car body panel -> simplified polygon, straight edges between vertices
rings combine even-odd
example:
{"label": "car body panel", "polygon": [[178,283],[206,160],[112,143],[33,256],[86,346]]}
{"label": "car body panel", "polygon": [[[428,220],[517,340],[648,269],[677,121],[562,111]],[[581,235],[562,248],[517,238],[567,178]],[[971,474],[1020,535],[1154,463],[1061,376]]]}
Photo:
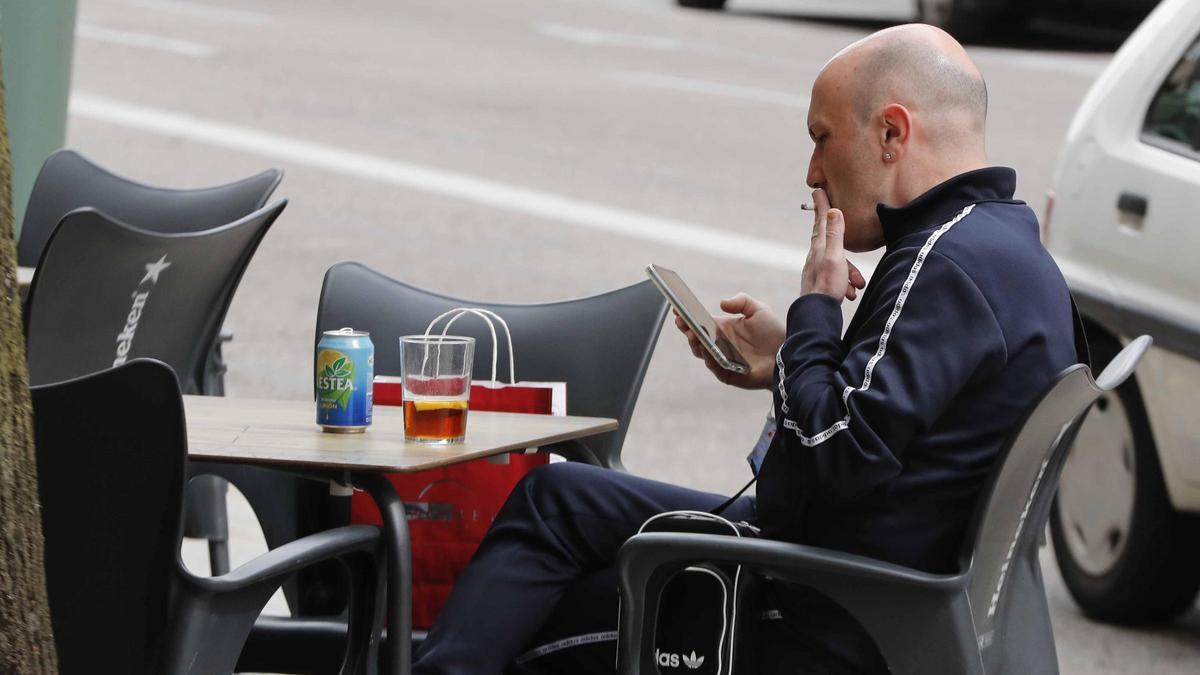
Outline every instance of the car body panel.
{"label": "car body panel", "polygon": [[1084,13],[1095,13],[1099,12],[1116,13],[1125,17],[1132,16],[1144,16],[1148,13],[1158,4],[1159,0],[1040,0],[1037,5],[1041,9],[1061,13],[1065,11]]}
{"label": "car body panel", "polygon": [[1185,395],[1194,391],[1200,380],[1200,362],[1162,349],[1152,349],[1145,356],[1139,367],[1139,378],[1154,384],[1141,389],[1157,444],[1167,490],[1173,506],[1179,510],[1200,512],[1200,450],[1197,446],[1196,429],[1197,424],[1196,395]]}
{"label": "car body panel", "polygon": [[[1150,103],[1182,54],[1200,37],[1200,1],[1164,0],[1122,47],[1085,98],[1070,128],[1052,180],[1056,196],[1047,234],[1048,245],[1080,300],[1081,312],[1123,340],[1147,332],[1157,339],[1137,375],[1172,503],[1177,509],[1200,511],[1200,421],[1194,411],[1195,392],[1200,382],[1200,263],[1200,155],[1181,145],[1143,139],[1142,129]],[[1145,197],[1147,207],[1143,219],[1116,208],[1122,193]]]}
{"label": "car body panel", "polygon": [[[956,5],[969,11],[1012,13],[1053,10],[1058,16],[1070,16],[1088,22],[1096,18],[1097,14],[1116,14],[1120,18],[1139,18],[1151,10],[1159,0],[955,0]],[[920,0],[794,0],[786,5],[798,12],[810,15],[897,21],[917,21],[921,19]]]}

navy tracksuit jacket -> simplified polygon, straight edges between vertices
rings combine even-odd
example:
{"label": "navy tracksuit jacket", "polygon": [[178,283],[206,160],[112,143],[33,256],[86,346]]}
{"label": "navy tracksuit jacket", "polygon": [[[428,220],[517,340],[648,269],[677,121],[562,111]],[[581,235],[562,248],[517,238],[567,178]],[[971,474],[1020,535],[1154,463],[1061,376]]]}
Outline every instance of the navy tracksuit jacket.
{"label": "navy tracksuit jacket", "polygon": [[839,304],[828,296],[813,294],[796,299],[787,315],[787,338],[778,354],[774,398],[779,429],[761,470],[757,489],[759,517],[768,536],[842,550],[933,572],[954,571],[968,519],[998,451],[1029,405],[1058,372],[1077,361],[1070,293],[1058,268],[1040,242],[1037,218],[1025,203],[1012,200],[1016,174],[1008,168],[985,168],[952,178],[902,208],[877,207],[887,246],[843,339]]}
{"label": "navy tracksuit jacket", "polygon": [[[766,536],[851,552],[930,571],[954,570],[967,522],[996,455],[1022,413],[1060,370],[1077,361],[1071,301],[1063,278],[1040,242],[1037,220],[1028,205],[1012,200],[1016,177],[1011,169],[988,168],[954,177],[901,208],[877,207],[888,246],[843,337],[840,304],[824,294],[800,297],[787,314],[787,338],[778,353],[774,397],[778,429],[759,473],[757,499],[740,497],[723,514],[733,520],[757,519]],[[713,510],[724,497],[588,466],[556,463],[531,472],[514,490],[416,656],[416,674],[495,675],[515,663],[536,667],[539,658],[578,641],[581,624],[591,642],[613,642],[617,616],[616,582],[611,567],[619,547],[650,516],[669,510]],[[772,621],[774,633],[755,649],[763,673],[877,672],[884,669],[868,638],[835,605],[802,590],[781,589],[772,595],[783,621]],[[573,674],[612,672],[612,651],[567,669]]]}

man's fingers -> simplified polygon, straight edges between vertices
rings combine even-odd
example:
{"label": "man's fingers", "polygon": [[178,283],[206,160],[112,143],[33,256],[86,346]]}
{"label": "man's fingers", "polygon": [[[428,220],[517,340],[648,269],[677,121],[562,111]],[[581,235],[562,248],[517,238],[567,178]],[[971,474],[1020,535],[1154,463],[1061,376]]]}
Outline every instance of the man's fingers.
{"label": "man's fingers", "polygon": [[718,380],[724,384],[728,384],[731,372],[723,368],[706,352],[703,352],[703,357],[706,367],[716,376]]}
{"label": "man's fingers", "polygon": [[816,213],[821,214],[827,211],[830,207],[828,196],[824,190],[820,188],[815,188],[812,193],[814,209]]}
{"label": "man's fingers", "polygon": [[823,257],[827,242],[827,217],[821,214],[814,225],[814,229],[810,243],[809,252],[809,258],[819,258]]}
{"label": "man's fingers", "polygon": [[688,331],[687,334],[689,346],[694,356],[703,360],[708,370],[717,376],[718,380],[724,384],[729,384],[730,372],[721,367],[701,345],[694,333]]}
{"label": "man's fingers", "polygon": [[[699,339],[679,315],[675,313],[675,323],[677,327],[686,337],[690,350],[694,356],[703,360],[707,368],[724,384],[728,384],[731,376],[730,372],[721,367],[702,346]],[[723,308],[726,302],[732,302],[742,296],[751,303],[757,303],[753,299],[740,293],[739,296],[722,302]]]}
{"label": "man's fingers", "polygon": [[701,357],[701,347],[698,339],[683,319],[676,313],[675,316],[675,325],[684,335],[688,341],[689,347],[694,356]]}
{"label": "man's fingers", "polygon": [[843,241],[845,229],[844,220],[840,209],[830,209],[827,213],[825,220],[824,233],[826,256],[835,258],[839,256],[843,255]]}
{"label": "man's fingers", "polygon": [[817,188],[812,193],[814,208],[814,223],[811,243],[810,252],[823,250],[825,245],[827,221],[827,217],[829,210],[829,203],[828,198],[823,189]]}
{"label": "man's fingers", "polygon": [[674,316],[674,322],[678,329],[682,332],[686,334],[690,332],[690,329],[687,324],[677,312],[676,314],[673,310]]}
{"label": "man's fingers", "polygon": [[852,300],[856,299],[857,293],[857,289],[852,285],[848,285],[845,297],[848,300]]}
{"label": "man's fingers", "polygon": [[750,296],[744,293],[739,293],[731,298],[725,299],[720,301],[720,309],[729,314],[740,314],[748,317],[752,315],[757,308],[758,302]]}
{"label": "man's fingers", "polygon": [[866,282],[865,278],[861,272],[853,263],[847,261],[849,269],[849,281],[852,286],[858,289],[862,289],[866,287]]}

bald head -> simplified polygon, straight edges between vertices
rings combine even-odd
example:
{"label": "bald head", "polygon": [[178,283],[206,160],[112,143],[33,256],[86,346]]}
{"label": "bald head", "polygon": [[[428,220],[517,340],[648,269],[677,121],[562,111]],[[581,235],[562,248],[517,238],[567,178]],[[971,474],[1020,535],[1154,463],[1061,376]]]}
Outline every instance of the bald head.
{"label": "bald head", "polygon": [[821,74],[844,78],[846,90],[861,121],[865,122],[883,106],[892,103],[899,103],[932,123],[941,137],[954,136],[957,143],[976,135],[982,143],[987,109],[987,90],[981,74],[964,49],[953,37],[938,28],[922,24],[909,24],[882,30],[852,44],[841,51],[826,66]]}
{"label": "bald head", "polygon": [[881,30],[843,49],[825,65],[814,83],[808,114],[808,130],[814,146],[805,182],[824,191],[831,205],[842,211],[846,225],[846,245],[849,250],[865,251],[883,244],[882,226],[876,211],[877,204],[904,205],[950,177],[986,166],[985,135],[987,92],[981,75],[960,44],[944,31],[927,25],[913,24]]}

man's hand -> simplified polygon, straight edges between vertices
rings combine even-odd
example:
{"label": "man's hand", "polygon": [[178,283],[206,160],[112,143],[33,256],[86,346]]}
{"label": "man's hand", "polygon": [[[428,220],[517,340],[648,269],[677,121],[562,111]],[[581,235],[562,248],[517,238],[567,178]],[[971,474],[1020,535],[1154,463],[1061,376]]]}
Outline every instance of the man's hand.
{"label": "man's hand", "polygon": [[864,288],[866,283],[860,271],[845,258],[843,245],[845,230],[844,216],[839,209],[831,208],[825,191],[819,188],[813,191],[815,220],[810,248],[802,274],[801,294],[822,293],[831,296],[840,303],[844,299],[855,300],[858,290]]}
{"label": "man's hand", "polygon": [[722,383],[746,389],[768,389],[772,387],[776,352],[784,341],[786,329],[784,324],[768,306],[743,293],[720,302],[720,310],[737,316],[713,316],[720,329],[750,366],[750,373],[741,374],[722,368],[704,349],[696,336],[679,316],[675,317],[676,326],[687,338],[693,354],[704,360],[707,367]]}

